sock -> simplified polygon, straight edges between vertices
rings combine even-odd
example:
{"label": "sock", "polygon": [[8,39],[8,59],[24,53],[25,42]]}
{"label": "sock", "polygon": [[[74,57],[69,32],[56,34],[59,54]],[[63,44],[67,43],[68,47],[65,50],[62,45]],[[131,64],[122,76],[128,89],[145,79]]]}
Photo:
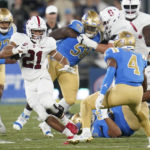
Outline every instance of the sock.
{"label": "sock", "polygon": [[67,137],[72,136],[73,136],[73,135],[69,129],[65,128],[62,133],[66,135]]}
{"label": "sock", "polygon": [[66,126],[69,122],[70,121],[64,114],[63,118],[60,119],[62,123]]}
{"label": "sock", "polygon": [[70,105],[66,102],[64,98],[62,98],[59,102],[60,105],[64,108],[64,112],[67,112],[70,107]]}
{"label": "sock", "polygon": [[87,134],[91,135],[91,131],[90,128],[83,128],[82,130],[82,134]]}
{"label": "sock", "polygon": [[150,137],[148,137],[148,142],[150,145]]}
{"label": "sock", "polygon": [[23,113],[25,117],[28,116],[30,117],[30,115],[32,111],[29,110],[25,108],[24,109]]}

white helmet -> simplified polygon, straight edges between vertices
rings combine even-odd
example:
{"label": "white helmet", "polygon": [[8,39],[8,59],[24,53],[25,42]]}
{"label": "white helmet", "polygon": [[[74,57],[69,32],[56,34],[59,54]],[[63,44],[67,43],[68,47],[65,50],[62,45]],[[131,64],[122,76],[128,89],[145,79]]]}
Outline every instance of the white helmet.
{"label": "white helmet", "polygon": [[103,22],[104,30],[105,39],[106,39],[110,38],[111,34],[111,30],[113,25],[120,17],[120,13],[119,9],[115,8],[117,7],[110,6],[112,7],[108,7],[104,9],[104,10],[99,13],[101,14],[99,14],[102,21]]}
{"label": "white helmet", "polygon": [[141,4],[141,0],[122,0],[121,4],[123,12],[124,12],[125,16],[127,19],[131,19],[131,20],[136,18],[139,12]]}
{"label": "white helmet", "polygon": [[[37,40],[41,40],[42,38],[46,36],[47,27],[45,22],[44,19],[43,19],[39,16],[32,16],[27,22],[26,27],[26,31],[27,35],[31,38],[32,41],[36,42]],[[39,36],[35,35],[33,35],[31,31],[33,30],[42,30],[43,32],[43,34]]]}

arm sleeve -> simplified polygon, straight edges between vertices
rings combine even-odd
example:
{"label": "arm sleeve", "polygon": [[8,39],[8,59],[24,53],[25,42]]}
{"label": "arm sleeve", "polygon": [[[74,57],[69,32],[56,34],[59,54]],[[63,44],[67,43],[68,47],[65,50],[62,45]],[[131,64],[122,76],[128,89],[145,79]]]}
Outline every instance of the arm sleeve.
{"label": "arm sleeve", "polygon": [[102,87],[101,88],[100,93],[105,95],[111,84],[112,84],[113,80],[116,70],[116,68],[114,67],[110,67],[112,66],[108,67],[105,77],[103,81]]}
{"label": "arm sleeve", "polygon": [[5,64],[5,59],[0,59],[0,64]]}
{"label": "arm sleeve", "polygon": [[94,138],[98,137],[96,138],[101,137],[105,137],[109,138],[108,131],[108,126],[106,122],[104,121],[106,120],[100,120],[96,119],[93,124],[92,129],[92,135]]}

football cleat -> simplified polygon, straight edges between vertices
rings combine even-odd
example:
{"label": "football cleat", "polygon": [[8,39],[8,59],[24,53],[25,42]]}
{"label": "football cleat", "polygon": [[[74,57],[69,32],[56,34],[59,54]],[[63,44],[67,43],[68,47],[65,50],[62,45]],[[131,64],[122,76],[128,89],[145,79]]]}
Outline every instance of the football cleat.
{"label": "football cleat", "polygon": [[80,142],[89,142],[94,138],[90,135],[82,134],[80,135],[75,135],[72,139],[68,139],[67,142],[71,144],[78,144]]}
{"label": "football cleat", "polygon": [[46,137],[51,137],[51,138],[55,136],[51,133],[51,129],[50,126],[48,126],[46,122],[41,122],[39,125],[39,127],[43,133],[43,135],[48,136]]}
{"label": "football cleat", "polygon": [[26,124],[29,119],[29,116],[24,114],[23,112],[13,124],[13,128],[16,130],[21,130],[25,124]]}
{"label": "football cleat", "polygon": [[6,133],[6,129],[1,119],[1,116],[0,119],[0,133],[5,134]]}
{"label": "football cleat", "polygon": [[71,134],[77,134],[79,130],[78,129],[78,128],[74,123],[70,122],[65,126],[73,133]]}
{"label": "football cleat", "polygon": [[[67,139],[71,139],[75,136],[68,136]],[[69,144],[69,142],[67,141],[63,144]]]}

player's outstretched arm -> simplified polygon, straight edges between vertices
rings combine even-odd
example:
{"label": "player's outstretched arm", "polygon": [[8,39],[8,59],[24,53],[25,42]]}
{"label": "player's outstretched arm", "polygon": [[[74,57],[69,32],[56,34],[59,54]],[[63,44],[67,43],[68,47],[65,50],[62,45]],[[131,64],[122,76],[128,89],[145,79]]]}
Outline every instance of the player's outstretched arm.
{"label": "player's outstretched arm", "polygon": [[68,27],[62,27],[64,28],[60,28],[55,30],[49,34],[49,36],[55,38],[53,39],[58,40],[63,39],[68,37],[75,38],[77,37],[78,33],[72,29]]}
{"label": "player's outstretched arm", "polygon": [[54,50],[50,52],[50,56],[51,56],[60,63],[64,66],[66,65],[70,65],[69,61],[66,59],[68,58],[66,58],[60,53],[56,50]]}
{"label": "player's outstretched arm", "polygon": [[8,45],[1,50],[3,51],[0,51],[0,58],[7,58],[15,54],[13,53],[12,49],[14,48],[13,45],[10,44]]}
{"label": "player's outstretched arm", "polygon": [[94,49],[98,52],[104,53],[108,48],[113,47],[113,44],[112,43],[104,44],[100,44],[89,38],[84,34],[80,34],[77,38],[78,42],[88,47],[90,47]]}
{"label": "player's outstretched arm", "polygon": [[63,71],[75,74],[75,69],[72,67],[70,67],[70,64],[67,58],[66,58],[60,53],[56,50],[53,50],[50,54],[51,56],[61,64],[65,67],[62,68],[58,70],[61,71]]}
{"label": "player's outstretched arm", "polygon": [[115,138],[116,137],[120,137],[122,134],[122,132],[116,123],[110,118],[106,118],[105,120],[108,126],[108,135],[111,137]]}

